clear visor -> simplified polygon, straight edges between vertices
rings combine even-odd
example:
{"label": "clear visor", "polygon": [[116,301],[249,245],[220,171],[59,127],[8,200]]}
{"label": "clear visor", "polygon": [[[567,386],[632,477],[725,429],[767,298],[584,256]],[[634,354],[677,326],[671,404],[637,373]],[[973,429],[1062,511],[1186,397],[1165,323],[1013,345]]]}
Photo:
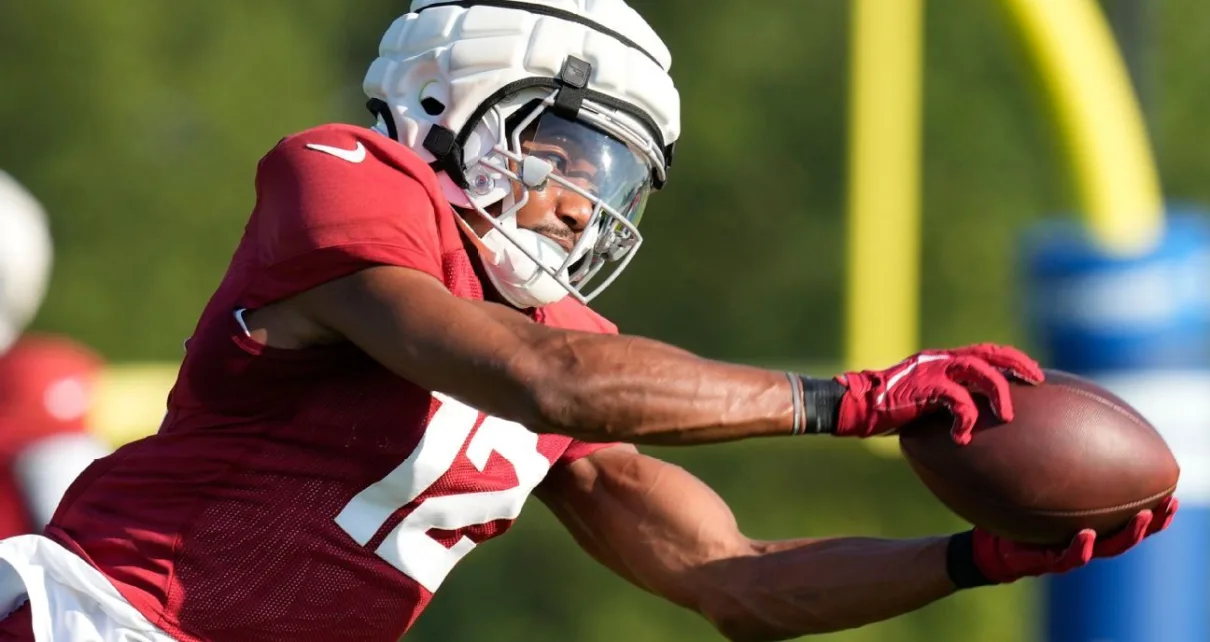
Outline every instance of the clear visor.
{"label": "clear visor", "polygon": [[635,225],[639,223],[653,184],[653,171],[650,163],[639,150],[587,124],[567,119],[546,110],[520,136],[522,155],[543,159],[553,167],[552,175],[565,179],[597,199],[615,214]]}

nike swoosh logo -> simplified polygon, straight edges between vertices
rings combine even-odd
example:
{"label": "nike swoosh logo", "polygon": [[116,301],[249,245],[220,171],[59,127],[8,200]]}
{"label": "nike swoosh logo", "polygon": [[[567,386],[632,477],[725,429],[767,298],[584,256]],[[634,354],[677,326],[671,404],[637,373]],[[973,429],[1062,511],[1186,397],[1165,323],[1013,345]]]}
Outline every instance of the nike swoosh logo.
{"label": "nike swoosh logo", "polygon": [[328,154],[352,163],[361,163],[367,156],[366,150],[362,143],[359,141],[354,149],[346,149],[317,144],[307,144],[306,147],[310,149]]}
{"label": "nike swoosh logo", "polygon": [[914,371],[919,364],[951,358],[946,355],[920,355],[903,369],[891,376],[887,382],[884,390],[879,395],[876,400],[876,404],[880,405],[884,403],[887,395],[899,382],[913,371]]}

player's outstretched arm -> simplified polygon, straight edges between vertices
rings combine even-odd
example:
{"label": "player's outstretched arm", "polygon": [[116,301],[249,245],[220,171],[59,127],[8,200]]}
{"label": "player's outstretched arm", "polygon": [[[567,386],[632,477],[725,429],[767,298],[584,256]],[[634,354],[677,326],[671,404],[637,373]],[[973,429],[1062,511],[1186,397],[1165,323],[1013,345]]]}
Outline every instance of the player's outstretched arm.
{"label": "player's outstretched arm", "polygon": [[734,641],[776,640],[857,627],[918,609],[958,589],[1013,582],[1022,578],[1069,571],[1097,558],[1119,556],[1170,524],[1178,504],[1171,499],[1153,511],[1141,510],[1120,533],[1100,539],[1091,531],[1081,531],[1068,546],[1051,549],[1014,543],[979,529],[946,537],[900,540],[849,537],[760,542],[743,536],[730,509],[711,489],[683,469],[639,453],[631,446],[617,445],[554,469],[536,492],[588,553],[635,585],[703,615],[724,635]]}
{"label": "player's outstretched arm", "polygon": [[956,415],[955,436],[960,441],[967,439],[979,413],[971,393],[987,395],[996,414],[1011,420],[1011,405],[1005,371],[1035,381],[1042,376],[1033,360],[1010,348],[983,346],[922,353],[888,370],[854,373],[822,380],[705,359],[672,346],[646,338],[567,331],[546,327],[505,306],[456,298],[431,276],[412,269],[385,266],[369,268],[310,290],[284,303],[329,334],[325,340],[346,338],[393,371],[424,388],[448,394],[492,415],[522,423],[534,431],[567,434],[586,441],[619,441],[656,444],[691,444],[800,433],[821,433],[862,437],[888,432],[926,412],[948,408]]}
{"label": "player's outstretched arm", "polygon": [[426,273],[399,267],[374,267],[312,289],[288,303],[309,319],[354,343],[386,367],[422,387],[447,394],[492,415],[522,423],[534,431],[567,434],[583,440],[675,444],[712,442],[758,436],[791,434],[794,416],[791,382],[784,373],[706,360],[669,345],[645,338],[567,331],[545,327],[506,306],[457,298]]}
{"label": "player's outstretched arm", "polygon": [[736,641],[777,640],[856,627],[915,610],[956,591],[947,576],[947,537],[903,541],[863,538],[807,539],[771,542],[750,540],[741,533],[730,509],[709,487],[683,469],[636,452],[628,446],[615,446],[553,470],[537,493],[589,554],[639,587],[703,615],[727,638]]}

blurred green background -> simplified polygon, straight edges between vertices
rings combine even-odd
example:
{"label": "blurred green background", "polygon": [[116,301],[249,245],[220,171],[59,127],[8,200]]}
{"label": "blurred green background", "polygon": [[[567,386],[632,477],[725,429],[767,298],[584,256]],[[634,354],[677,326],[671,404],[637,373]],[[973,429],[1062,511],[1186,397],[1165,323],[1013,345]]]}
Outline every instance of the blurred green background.
{"label": "blurred green background", "polygon": [[[136,0],[114,3],[43,0],[0,3],[0,165],[36,193],[50,211],[58,256],[50,295],[34,327],[73,335],[117,361],[174,361],[230,257],[252,203],[254,165],[281,136],[327,121],[368,123],[359,84],[382,32],[407,4],[382,0],[182,3]],[[709,0],[631,0],[669,42],[683,100],[685,129],[671,183],[654,201],[644,222],[647,249],[597,306],[625,330],[665,340],[716,358],[769,363],[835,363],[841,358],[848,8],[843,0],[762,0],[758,4]],[[994,340],[1025,345],[1016,304],[1015,239],[1031,221],[1071,211],[1074,200],[1031,68],[994,0],[929,0],[927,14],[925,130],[923,344],[938,346]],[[710,640],[718,637],[694,617],[626,586],[589,562],[536,504],[510,535],[475,552],[452,577],[409,640]],[[660,452],[702,476],[731,503],[750,535],[763,538],[837,534],[910,536],[963,528],[917,484],[904,464],[846,444],[805,440]],[[1156,1],[1148,54],[1137,65],[1146,78],[1148,116],[1167,197],[1210,203],[1210,120],[1200,106],[1209,104],[1210,4],[1200,0]],[[821,640],[1030,640],[1035,626],[1031,586],[976,591],[883,624]]]}

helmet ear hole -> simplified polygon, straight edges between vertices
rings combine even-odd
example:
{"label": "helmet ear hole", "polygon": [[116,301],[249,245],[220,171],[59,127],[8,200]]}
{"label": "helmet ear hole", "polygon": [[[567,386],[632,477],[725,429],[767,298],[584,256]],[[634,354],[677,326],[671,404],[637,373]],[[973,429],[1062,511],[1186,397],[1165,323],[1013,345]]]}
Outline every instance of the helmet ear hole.
{"label": "helmet ear hole", "polygon": [[430,116],[440,116],[446,109],[446,105],[441,101],[433,97],[426,97],[421,99],[420,103],[426,114]]}

